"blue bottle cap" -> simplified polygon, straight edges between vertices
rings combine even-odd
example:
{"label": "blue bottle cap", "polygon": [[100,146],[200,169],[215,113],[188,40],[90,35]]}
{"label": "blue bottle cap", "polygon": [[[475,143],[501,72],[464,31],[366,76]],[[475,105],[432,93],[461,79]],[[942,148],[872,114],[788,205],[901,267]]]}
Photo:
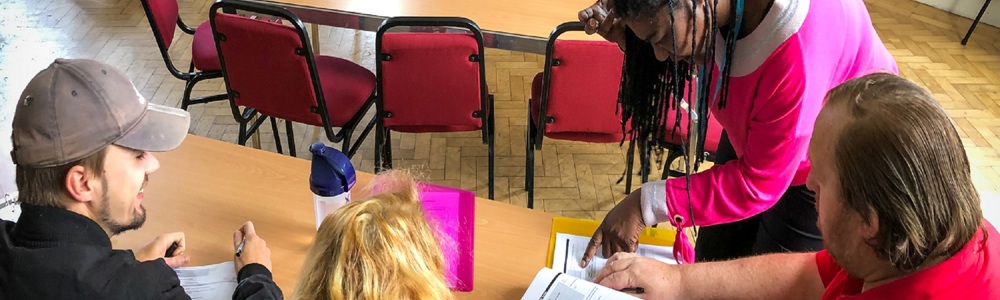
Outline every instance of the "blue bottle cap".
{"label": "blue bottle cap", "polygon": [[348,157],[340,151],[332,147],[327,146],[321,142],[317,142],[310,146],[309,150],[312,154],[311,174],[309,180],[311,191],[315,194],[324,197],[336,196],[350,190],[356,182],[356,175],[355,170]]}

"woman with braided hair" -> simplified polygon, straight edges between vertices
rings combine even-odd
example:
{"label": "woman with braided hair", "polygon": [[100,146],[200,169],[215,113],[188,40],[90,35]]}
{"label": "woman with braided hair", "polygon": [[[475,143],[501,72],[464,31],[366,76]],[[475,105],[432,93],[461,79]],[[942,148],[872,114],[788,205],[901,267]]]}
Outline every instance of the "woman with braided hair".
{"label": "woman with braided hair", "polygon": [[[606,258],[619,251],[635,252],[639,233],[647,226],[668,221],[678,229],[699,226],[695,254],[682,230],[678,230],[674,256],[683,263],[737,258],[760,253],[821,250],[824,246],[816,225],[815,196],[804,184],[811,167],[805,153],[826,92],[844,81],[881,71],[899,73],[894,60],[876,33],[863,0],[600,0],[578,13],[589,34],[597,33],[609,41],[617,42],[626,54],[619,99],[623,124],[630,121],[632,141],[645,146],[685,124],[665,124],[668,112],[679,114],[682,100],[690,104],[686,112],[700,122],[687,131],[704,139],[709,111],[724,128],[714,166],[705,171],[679,178],[648,182],[629,195],[609,212],[589,244],[580,265],[587,265],[599,247]],[[695,153],[703,153],[700,142]]]}

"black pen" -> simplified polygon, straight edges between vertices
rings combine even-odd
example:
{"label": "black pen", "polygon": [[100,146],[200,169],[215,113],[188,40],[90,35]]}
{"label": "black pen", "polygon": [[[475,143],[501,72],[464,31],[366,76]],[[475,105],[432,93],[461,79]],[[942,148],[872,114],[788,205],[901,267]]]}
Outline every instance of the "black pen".
{"label": "black pen", "polygon": [[174,253],[179,246],[180,245],[176,242],[173,242],[171,246],[167,249],[164,257],[173,257],[174,255]]}
{"label": "black pen", "polygon": [[640,287],[632,287],[628,288],[624,288],[618,291],[629,293],[640,294],[644,294],[644,288]]}
{"label": "black pen", "polygon": [[241,241],[236,250],[235,255],[236,257],[240,257],[246,242],[246,237],[244,236]]}

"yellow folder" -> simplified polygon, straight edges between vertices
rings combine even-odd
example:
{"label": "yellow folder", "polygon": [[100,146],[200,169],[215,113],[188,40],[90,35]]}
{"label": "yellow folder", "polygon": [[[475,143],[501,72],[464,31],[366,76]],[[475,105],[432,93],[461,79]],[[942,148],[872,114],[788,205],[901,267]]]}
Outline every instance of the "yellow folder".
{"label": "yellow folder", "polygon": [[[550,235],[550,245],[548,250],[547,263],[548,268],[552,268],[556,234],[560,233],[591,237],[599,227],[601,221],[560,217],[553,217],[552,229]],[[647,227],[639,237],[639,243],[649,245],[665,246],[672,247],[676,233],[674,229],[668,229]]]}

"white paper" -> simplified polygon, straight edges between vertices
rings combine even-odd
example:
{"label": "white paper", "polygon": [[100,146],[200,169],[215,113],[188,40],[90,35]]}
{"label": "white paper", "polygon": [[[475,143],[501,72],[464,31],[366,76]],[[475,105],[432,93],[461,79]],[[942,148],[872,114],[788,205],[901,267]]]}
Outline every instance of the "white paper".
{"label": "white paper", "polygon": [[548,268],[544,268],[539,271],[529,287],[521,299],[522,300],[633,300],[638,298],[632,296],[597,284],[592,282],[573,277]]}
{"label": "white paper", "polygon": [[[583,256],[591,237],[580,236],[562,233],[557,233],[553,255],[553,269],[571,276],[591,281],[605,265],[607,260],[603,255],[600,247],[586,268],[581,268],[579,264]],[[670,264],[677,264],[672,253],[672,247],[648,245],[640,244],[636,253],[641,256],[652,258]]]}
{"label": "white paper", "polygon": [[19,218],[21,212],[19,203],[17,203],[18,195],[18,191],[14,191],[10,193],[4,193],[0,199],[0,219],[10,221],[17,222]]}
{"label": "white paper", "polygon": [[193,300],[197,300],[201,299],[208,300],[231,299],[234,292],[237,286],[237,277],[233,261],[211,265],[191,267],[182,267],[174,269],[180,279],[180,283],[184,290]]}

